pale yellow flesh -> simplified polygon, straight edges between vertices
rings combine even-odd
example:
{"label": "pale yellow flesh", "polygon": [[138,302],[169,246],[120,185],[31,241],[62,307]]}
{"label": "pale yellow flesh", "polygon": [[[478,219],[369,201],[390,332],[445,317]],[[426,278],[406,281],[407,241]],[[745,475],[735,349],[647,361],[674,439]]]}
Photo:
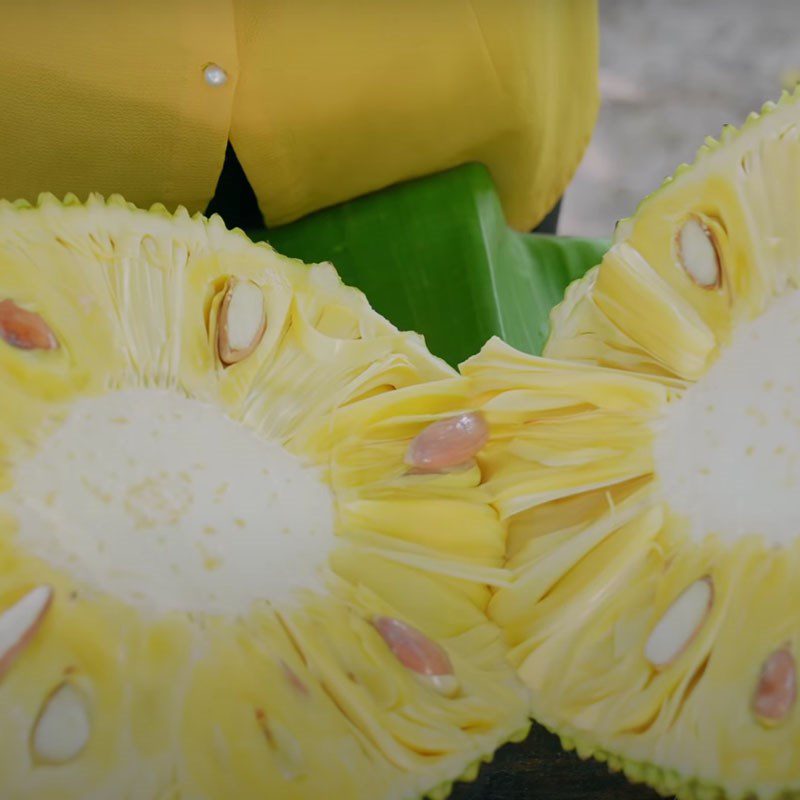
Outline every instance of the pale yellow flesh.
{"label": "pale yellow flesh", "polygon": [[[51,800],[130,798],[407,798],[446,788],[526,725],[526,693],[507,663],[500,632],[485,616],[490,586],[504,584],[505,528],[491,507],[477,466],[444,475],[409,475],[403,458],[411,440],[432,421],[472,409],[467,382],[426,352],[418,337],[397,332],[326,265],[307,267],[224,229],[222,223],[93,199],[86,206],[44,198],[38,209],[0,204],[0,296],[14,298],[46,320],[60,343],[56,351],[23,351],[0,340],[0,500],[0,643],[24,641],[0,671],[0,795]],[[447,697],[403,667],[371,624],[374,614],[401,618],[443,646],[453,664],[459,692]],[[225,290],[233,278],[261,288],[268,325],[251,354],[231,366],[219,361],[217,321]],[[229,320],[235,345],[249,337],[254,326]]]}
{"label": "pale yellow flesh", "polygon": [[[800,647],[800,560],[795,479],[800,450],[796,430],[800,260],[800,98],[790,97],[702,148],[693,167],[683,167],[623,225],[602,264],[569,289],[564,303],[554,311],[552,334],[543,359],[530,358],[493,341],[461,370],[474,384],[494,434],[480,460],[493,502],[508,523],[510,585],[497,590],[489,609],[512,645],[511,657],[532,693],[532,713],[586,755],[596,754],[633,777],[682,796],[770,797],[800,790],[800,718],[790,681],[777,689],[781,719],[765,720],[754,711],[763,666],[775,651],[785,650],[796,664]],[[715,281],[711,257],[718,254],[722,273]]]}

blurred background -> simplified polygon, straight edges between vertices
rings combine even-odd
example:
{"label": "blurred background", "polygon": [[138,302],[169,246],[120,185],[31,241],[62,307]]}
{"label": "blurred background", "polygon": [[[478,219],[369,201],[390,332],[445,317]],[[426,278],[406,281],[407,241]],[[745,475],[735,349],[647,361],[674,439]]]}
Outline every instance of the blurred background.
{"label": "blurred background", "polygon": [[760,108],[764,101],[778,98],[783,88],[792,88],[800,79],[800,51],[797,44],[800,3],[794,0],[623,0],[600,0],[601,28],[600,86],[602,105],[593,140],[563,202],[559,234],[609,236],[616,220],[632,214],[639,199],[654,190],[681,162],[691,161],[706,135],[717,135],[726,122],[739,126],[750,111]]}

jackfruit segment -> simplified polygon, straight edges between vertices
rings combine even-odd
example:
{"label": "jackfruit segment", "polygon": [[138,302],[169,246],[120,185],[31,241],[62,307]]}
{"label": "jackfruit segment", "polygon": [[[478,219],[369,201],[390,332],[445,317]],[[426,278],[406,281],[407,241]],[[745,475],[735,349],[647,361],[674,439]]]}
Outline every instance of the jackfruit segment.
{"label": "jackfruit segment", "polygon": [[[641,203],[634,217],[619,224],[614,245],[592,280],[572,287],[569,304],[553,311],[553,328],[545,354],[643,371],[663,370],[682,379],[695,380],[702,372],[703,346],[686,340],[691,332],[679,330],[685,307],[690,305],[720,346],[726,342],[737,322],[759,315],[771,297],[799,283],[800,239],[795,223],[800,175],[800,140],[797,123],[797,95],[784,95],[778,104],[766,103],[760,116],[753,113],[739,131],[728,126],[718,141],[709,138],[692,165],[683,165],[662,187]],[[684,262],[687,227],[691,230],[695,222],[707,236],[706,257],[712,252],[719,259],[720,277],[713,285],[697,279]],[[644,280],[660,285],[652,297],[626,298],[627,283],[612,280],[621,267],[637,276],[631,287]],[[632,355],[640,356],[643,349],[649,356],[647,368],[632,362]],[[704,248],[696,227],[692,235],[694,255]],[[604,287],[602,301],[593,286]],[[671,348],[652,340],[656,335]]]}
{"label": "jackfruit segment", "polygon": [[[486,475],[486,486],[503,518],[580,493],[608,487],[653,473],[652,425],[658,405],[668,394],[665,386],[624,373],[581,368],[525,355],[496,340],[490,341],[479,356],[466,362],[461,371],[472,380],[493,433],[491,440],[479,456],[482,474]],[[540,469],[530,469],[531,461],[540,464]],[[531,413],[535,414],[535,424],[531,424]]]}
{"label": "jackfruit segment", "polygon": [[[507,663],[501,634],[486,616],[491,586],[507,584],[504,526],[492,506],[476,456],[487,435],[467,382],[426,352],[420,338],[399,332],[373,312],[362,295],[342,285],[332,267],[289,261],[211,219],[135,209],[118,198],[80,203],[43,197],[37,207],[0,203],[0,653],[0,794],[11,797],[252,798],[445,796],[453,780],[471,776],[500,743],[526,730],[526,692]],[[413,469],[420,451],[429,459],[417,475]]]}
{"label": "jackfruit segment", "polygon": [[[520,700],[518,686],[504,674],[502,641],[495,628],[487,624],[465,625],[472,612],[466,609],[446,626],[457,631],[438,641],[444,644],[459,686],[453,696],[449,696],[408,668],[393,654],[375,626],[375,616],[388,617],[397,613],[375,591],[351,585],[343,603],[307,603],[302,610],[284,615],[286,626],[301,652],[323,675],[325,688],[367,737],[397,767],[423,776],[430,765],[438,763],[449,771],[457,772],[456,764],[468,752],[474,761],[497,745],[494,739],[498,726],[504,726],[508,709]],[[425,792],[421,782],[412,791]]]}
{"label": "jackfruit segment", "polygon": [[[408,453],[429,429],[449,420],[457,421],[465,415],[471,401],[466,382],[460,379],[436,382],[426,398],[421,385],[401,391],[384,393],[345,407],[337,413],[328,434],[338,439],[331,453],[331,484],[336,494],[342,535],[365,550],[400,564],[415,565],[442,576],[464,581],[463,588],[470,596],[479,596],[486,600],[485,587],[507,583],[508,574],[503,568],[505,537],[505,527],[489,504],[483,476],[468,448],[461,453],[470,460],[459,468],[450,468],[441,473],[423,472],[415,475],[407,460]],[[468,443],[473,441],[473,430],[465,432]]]}
{"label": "jackfruit segment", "polygon": [[[676,378],[643,347],[619,328],[598,306],[592,296],[591,289],[598,278],[598,267],[592,267],[582,280],[573,283],[567,288],[563,302],[551,311],[551,334],[546,344],[544,352],[550,359],[598,365],[643,374],[649,374],[666,379],[671,378],[683,386],[686,382]],[[559,331],[558,338],[552,334],[555,330]]]}
{"label": "jackfruit segment", "polygon": [[[800,543],[782,536],[780,550],[771,547],[779,535],[726,537],[714,529],[696,537],[686,517],[672,509],[652,453],[666,414],[711,380],[728,355],[725,349],[707,376],[681,396],[657,379],[576,365],[572,387],[582,412],[552,417],[552,406],[563,407],[562,389],[552,389],[571,367],[514,352],[494,342],[481,355],[463,365],[463,372],[474,380],[493,438],[478,458],[498,508],[509,508],[509,586],[499,587],[490,604],[490,615],[502,627],[511,646],[511,659],[532,691],[532,715],[568,739],[578,742],[583,753],[611,754],[632,773],[662,786],[668,775],[676,788],[702,785],[722,786],[734,797],[754,790],[765,794],[800,785],[795,764],[777,752],[800,744],[800,730],[795,717],[797,623],[776,611],[795,602]],[[528,441],[545,441],[555,420],[564,430],[552,440],[574,450],[574,458],[554,459],[547,447],[528,447]],[[640,452],[647,454],[639,470],[626,471],[605,485],[620,452],[632,459]],[[564,496],[542,501],[529,487],[551,480],[565,488]],[[618,396],[640,399],[612,417],[608,409]],[[696,524],[713,518],[708,507],[697,508]],[[581,482],[572,482],[573,460],[581,464]],[[753,375],[744,375],[739,391],[756,384]],[[727,436],[747,435],[747,430],[732,427]],[[733,484],[726,502],[733,503],[739,482]],[[719,383],[718,403],[731,387]],[[578,392],[595,373],[595,387]],[[551,365],[547,379],[540,381],[539,373]],[[769,358],[752,360],[763,369]]]}
{"label": "jackfruit segment", "polygon": [[681,797],[783,797],[800,793],[800,721],[796,701],[800,625],[791,610],[800,602],[800,522],[796,500],[800,483],[800,420],[796,408],[800,379],[793,368],[800,340],[800,287],[797,216],[800,157],[800,95],[794,95],[702,148],[694,165],[682,168],[618,227],[615,242],[601,264],[568,290],[564,304],[553,312],[546,360],[520,354],[493,342],[464,365],[490,429],[490,441],[476,457],[493,503],[508,523],[509,585],[497,588],[489,612],[505,631],[518,672],[531,690],[533,714],[583,756],[595,755],[634,778]]}
{"label": "jackfruit segment", "polygon": [[[713,333],[689,303],[673,292],[637,251],[626,243],[620,243],[609,252],[598,275],[593,294],[596,305],[623,331],[633,338],[662,365],[677,376],[686,379],[695,379],[700,376],[716,344]],[[641,314],[646,308],[649,323],[643,327]]]}

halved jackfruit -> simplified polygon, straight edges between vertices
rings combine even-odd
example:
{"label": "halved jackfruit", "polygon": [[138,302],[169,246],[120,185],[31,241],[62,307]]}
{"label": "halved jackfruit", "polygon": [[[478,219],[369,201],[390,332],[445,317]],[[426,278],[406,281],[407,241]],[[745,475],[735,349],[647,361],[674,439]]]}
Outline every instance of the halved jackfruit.
{"label": "halved jackfruit", "polygon": [[122,200],[42,198],[37,207],[0,203],[0,795],[5,798],[67,799],[392,798],[445,795],[452,780],[472,774],[500,743],[526,730],[526,692],[505,659],[499,630],[485,618],[490,586],[506,583],[504,526],[491,506],[474,455],[486,440],[485,421],[472,410],[466,381],[428,353],[419,337],[399,332],[371,310],[362,294],[343,285],[330,265],[303,266],[224,228],[220,220],[136,209]]}
{"label": "halved jackfruit", "polygon": [[749,118],[741,130],[726,129],[719,142],[708,140],[692,166],[684,166],[618,228],[613,246],[599,266],[569,289],[564,303],[553,312],[552,334],[543,359],[524,355],[494,340],[462,369],[474,384],[493,435],[478,459],[495,506],[508,524],[508,563],[513,583],[497,591],[489,610],[510,640],[512,659],[532,693],[532,715],[561,735],[563,743],[678,797],[793,797],[800,792],[800,713],[796,703],[800,628],[800,400],[800,225],[800,98],[795,94]]}

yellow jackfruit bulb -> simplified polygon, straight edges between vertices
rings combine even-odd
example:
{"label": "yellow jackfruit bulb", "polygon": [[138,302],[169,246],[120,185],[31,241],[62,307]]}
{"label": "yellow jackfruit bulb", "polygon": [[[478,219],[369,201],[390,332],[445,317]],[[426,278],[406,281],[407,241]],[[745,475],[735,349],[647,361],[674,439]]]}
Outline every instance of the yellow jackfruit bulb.
{"label": "yellow jackfruit bulb", "polygon": [[471,405],[468,382],[426,351],[419,337],[399,332],[371,309],[362,294],[343,285],[330,265],[305,266],[225,228],[219,219],[134,209],[119,198],[59,201],[45,196],[36,205],[0,203],[0,797],[45,800],[202,797],[210,800],[444,797],[450,784],[526,727],[526,692],[507,663],[500,632],[485,616],[490,587],[505,584],[505,528],[489,501],[475,456],[487,439],[484,420]]}
{"label": "yellow jackfruit bulb", "polygon": [[694,165],[683,167],[618,227],[614,243],[600,265],[571,287],[552,317],[552,333],[543,359],[525,355],[495,341],[463,366],[492,434],[477,459],[494,505],[508,526],[507,567],[513,577],[492,598],[489,615],[505,630],[514,663],[531,692],[532,715],[561,736],[565,744],[681,798],[795,796],[800,790],[800,710],[797,706],[797,663],[800,647],[800,509],[800,374],[797,369],[800,341],[800,96],[788,96],[702,148]]}

